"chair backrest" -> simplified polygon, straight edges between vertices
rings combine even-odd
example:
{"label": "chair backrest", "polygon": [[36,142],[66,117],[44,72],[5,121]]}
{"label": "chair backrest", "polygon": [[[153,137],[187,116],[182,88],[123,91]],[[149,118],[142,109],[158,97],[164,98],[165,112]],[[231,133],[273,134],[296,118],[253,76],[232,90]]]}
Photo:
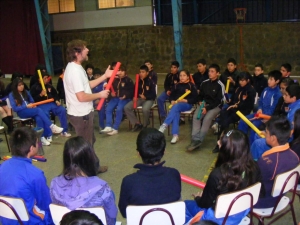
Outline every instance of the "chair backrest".
{"label": "chair backrest", "polygon": [[29,215],[23,199],[19,198],[3,196],[0,196],[0,216],[6,218],[14,220],[18,220],[21,225],[22,223],[22,221],[28,221],[29,219]]}
{"label": "chair backrest", "polygon": [[[51,203],[49,206],[52,218],[55,225],[59,225],[62,218],[65,214],[71,211],[71,210],[64,206],[59,205]],[[105,212],[103,208],[104,207],[90,207],[88,208],[79,208],[76,210],[85,210],[90,212],[96,215],[102,221],[104,225],[107,225],[106,220]]]}
{"label": "chair backrest", "polygon": [[248,209],[252,209],[254,204],[256,204],[258,200],[261,187],[261,183],[259,182],[252,185],[245,189],[238,191],[233,192],[226,194],[219,195],[216,202],[215,213],[215,217],[217,218],[221,218],[235,214],[244,211]]}
{"label": "chair backrest", "polygon": [[[183,201],[172,202],[172,203],[156,205],[146,205],[142,206],[130,205],[126,208],[127,225],[141,225],[139,224],[148,225],[159,224],[163,225],[176,224],[184,224],[185,220],[185,205]],[[171,222],[173,219],[174,223]]]}
{"label": "chair backrest", "polygon": [[276,197],[289,191],[290,190],[295,188],[296,189],[300,172],[300,165],[297,166],[297,167],[284,173],[278,174],[275,178],[272,191],[272,196],[275,197]]}

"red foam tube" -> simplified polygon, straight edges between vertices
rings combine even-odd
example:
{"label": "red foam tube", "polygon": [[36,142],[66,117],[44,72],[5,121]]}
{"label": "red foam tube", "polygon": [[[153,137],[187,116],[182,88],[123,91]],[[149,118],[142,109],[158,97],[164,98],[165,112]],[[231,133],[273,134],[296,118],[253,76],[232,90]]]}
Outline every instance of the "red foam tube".
{"label": "red foam tube", "polygon": [[190,75],[190,82],[194,84],[195,84],[194,80],[192,75]]}
{"label": "red foam tube", "polygon": [[205,183],[192,178],[182,174],[180,174],[181,178],[181,181],[192,185],[198,187],[202,189],[204,189],[205,185]]}
{"label": "red foam tube", "polygon": [[[122,63],[118,62],[117,63],[109,80],[105,88],[105,90],[110,90],[112,86],[112,84],[117,73],[121,64]],[[104,98],[101,98],[98,104],[97,109],[97,110],[101,110],[102,107],[105,100]]]}
{"label": "red foam tube", "polygon": [[137,107],[137,100],[138,90],[139,78],[139,74],[136,74],[135,87],[134,97],[133,106],[135,110]]}
{"label": "red foam tube", "polygon": [[258,113],[254,115],[256,116],[254,117],[257,117],[263,119],[269,120],[271,117],[271,116],[259,113]]}

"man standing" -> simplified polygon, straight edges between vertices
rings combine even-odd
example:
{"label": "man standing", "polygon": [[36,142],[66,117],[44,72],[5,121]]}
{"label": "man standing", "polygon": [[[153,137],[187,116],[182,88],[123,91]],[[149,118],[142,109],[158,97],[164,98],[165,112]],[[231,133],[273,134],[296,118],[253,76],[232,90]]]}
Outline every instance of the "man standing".
{"label": "man standing", "polygon": [[[81,40],[74,40],[69,42],[67,46],[67,54],[68,64],[65,71],[64,76],[64,85],[66,100],[68,119],[75,129],[76,135],[84,137],[93,146],[95,142],[93,123],[94,114],[93,101],[100,98],[107,98],[109,94],[109,90],[105,90],[97,93],[92,93],[91,89],[93,88],[103,81],[110,77],[112,73],[112,70],[107,69],[104,75],[94,80],[89,81],[86,72],[82,66],[83,62],[88,60],[88,54],[89,50],[86,46],[86,42]],[[99,172],[107,172],[107,166],[106,166],[99,167]],[[99,158],[98,161],[97,165],[99,166]]]}

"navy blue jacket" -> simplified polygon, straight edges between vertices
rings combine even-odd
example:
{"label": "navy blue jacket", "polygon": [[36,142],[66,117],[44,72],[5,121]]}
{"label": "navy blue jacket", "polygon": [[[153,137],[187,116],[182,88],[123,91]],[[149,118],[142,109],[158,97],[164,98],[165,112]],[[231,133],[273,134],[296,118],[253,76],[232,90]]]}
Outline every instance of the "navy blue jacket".
{"label": "navy blue jacket", "polygon": [[126,218],[126,207],[129,205],[142,205],[163,204],[172,202],[180,200],[181,196],[181,180],[179,172],[176,169],[163,166],[164,162],[157,165],[137,164],[133,167],[139,169],[136,173],[131,174],[124,177],[122,181],[119,202],[118,206],[121,213],[124,218]]}
{"label": "navy blue jacket", "polygon": [[139,79],[138,92],[138,98],[140,98],[140,95],[143,94],[146,98],[146,100],[155,100],[156,96],[156,86],[152,80],[147,76],[145,79]]}
{"label": "navy blue jacket", "polygon": [[167,74],[164,82],[164,86],[165,92],[170,91],[171,91],[171,90],[174,85],[175,84],[179,82],[179,72],[175,74],[170,73],[168,74]]}
{"label": "navy blue jacket", "polygon": [[203,81],[209,79],[208,72],[208,70],[207,70],[203,73],[205,74],[202,74],[199,72],[194,73],[193,75],[193,79],[195,83],[196,88],[199,90],[200,90],[200,87]]}
{"label": "navy blue jacket", "polygon": [[123,97],[125,94],[126,98],[125,96],[126,99],[131,99],[133,98],[134,90],[134,84],[132,80],[132,79],[127,76],[126,76],[122,78],[117,77],[115,78],[112,85],[117,97]]}
{"label": "navy blue jacket", "polygon": [[268,85],[268,81],[266,77],[264,77],[264,74],[259,74],[261,75],[255,76],[255,75],[252,77],[253,85],[254,88],[258,94],[258,96],[260,96],[262,92]]}
{"label": "navy blue jacket", "polygon": [[187,100],[189,104],[195,104],[197,101],[197,94],[198,96],[197,90],[194,84],[190,82],[186,83],[180,83],[182,82],[175,84],[173,88],[172,89],[170,99],[171,101],[175,101],[184,94],[185,94],[186,91],[189,90],[192,92],[183,99],[185,99]]}

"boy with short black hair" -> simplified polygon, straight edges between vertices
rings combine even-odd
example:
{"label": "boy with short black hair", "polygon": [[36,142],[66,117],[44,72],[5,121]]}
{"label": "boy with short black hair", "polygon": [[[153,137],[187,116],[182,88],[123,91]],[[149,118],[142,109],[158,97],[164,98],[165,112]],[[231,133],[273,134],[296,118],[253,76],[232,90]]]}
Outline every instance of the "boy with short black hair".
{"label": "boy with short black hair", "polygon": [[259,63],[255,65],[254,72],[254,76],[252,78],[253,82],[253,86],[257,93],[259,97],[264,89],[268,86],[268,82],[267,78],[265,78],[264,74],[263,65]]}
{"label": "boy with short black hair", "polygon": [[151,80],[153,80],[154,84],[157,85],[158,79],[157,73],[153,70],[153,64],[151,60],[148,59],[144,61],[144,64],[148,67],[149,71],[149,75],[148,75]]}
{"label": "boy with short black hair", "polygon": [[265,197],[259,199],[254,208],[265,208],[274,207],[275,202],[277,201],[278,197],[272,197],[271,194],[275,178],[278,174],[286,172],[293,169],[299,165],[299,159],[297,155],[294,151],[290,149],[288,142],[290,135],[291,131],[291,127],[290,123],[285,116],[272,116],[270,120],[266,124],[266,131],[265,135],[267,144],[273,148],[263,153],[262,157],[258,158],[258,164],[260,168],[262,179],[263,186],[265,187]]}
{"label": "boy with short black hair", "polygon": [[[10,144],[12,154],[12,158],[3,163],[0,168],[0,195],[11,197],[22,198],[29,213],[29,221],[25,224],[53,224],[49,208],[51,201],[49,189],[43,171],[32,165],[31,157],[37,155],[38,151],[38,140],[36,132],[32,129],[27,127],[22,127],[17,129],[11,134],[9,142]],[[19,224],[17,220],[13,220],[0,217],[0,222],[4,225],[10,225]]]}
{"label": "boy with short black hair", "polygon": [[[133,132],[138,131],[140,131],[143,127],[147,127],[149,123],[150,110],[153,105],[154,101],[156,97],[156,86],[153,81],[148,77],[149,71],[147,66],[143,64],[140,68],[140,72],[139,74],[140,78],[138,84],[138,95],[136,100],[134,96],[134,100],[129,102],[125,105],[124,110],[126,115],[130,122],[134,126],[132,130]],[[136,101],[136,105],[137,107],[142,106],[143,116],[143,124],[140,123],[135,114],[133,105],[134,101]]]}
{"label": "boy with short black hair", "polygon": [[[274,111],[278,101],[282,94],[281,93],[278,84],[280,81],[281,75],[280,71],[276,70],[272,71],[268,74],[268,87],[264,89],[260,97],[258,105],[258,109],[257,113],[260,113],[268,115],[272,115]],[[254,113],[252,114],[247,115],[249,116],[244,115],[249,119],[252,119],[252,123],[259,129],[261,125],[265,125],[262,119],[255,119],[253,120],[255,114]],[[248,134],[249,126],[242,120],[240,120],[238,127],[238,129],[242,131],[246,134]],[[250,145],[254,142],[255,138],[255,133],[251,128],[249,137],[250,143]]]}
{"label": "boy with short black hair", "polygon": [[235,59],[233,58],[229,58],[227,61],[227,66],[226,70],[222,73],[219,79],[223,84],[226,88],[227,81],[228,79],[230,80],[229,91],[228,90],[229,98],[230,98],[232,94],[233,94],[235,90],[238,85],[238,77],[239,73],[237,70],[237,63]]}
{"label": "boy with short black hair", "polygon": [[291,72],[292,68],[292,67],[289,63],[285,63],[281,65],[280,71],[282,75],[282,78],[285,78],[290,77]]}
{"label": "boy with short black hair", "polygon": [[123,217],[126,218],[126,207],[129,205],[144,205],[163,204],[178,201],[181,197],[181,180],[179,172],[176,169],[163,166],[166,161],[160,162],[165,152],[166,142],[164,134],[153,128],[148,128],[142,130],[139,134],[136,141],[138,153],[142,159],[143,164],[136,164],[134,168],[140,169],[135,173],[125,176],[122,181],[119,202],[119,209]]}
{"label": "boy with short black hair", "polygon": [[94,73],[94,66],[91,64],[87,64],[85,67],[86,73],[89,81],[96,79],[93,77]]}
{"label": "boy with short black hair", "polygon": [[193,74],[193,79],[195,83],[195,85],[199,93],[200,87],[203,81],[209,79],[208,74],[208,69],[206,67],[206,60],[204,59],[199,59],[196,64],[197,64],[197,72]]}
{"label": "boy with short black hair", "polygon": [[[198,102],[200,106],[204,101],[204,107],[197,107],[197,108],[193,116],[192,134],[192,138],[191,143],[186,147],[187,151],[192,151],[200,146],[204,139],[213,119],[218,115],[221,109],[223,102],[225,88],[221,81],[218,79],[220,68],[217,64],[212,64],[209,68],[209,79],[203,81],[200,87],[200,92],[198,96]],[[200,114],[200,118],[198,120],[198,114]],[[199,112],[201,108],[202,112]]]}
{"label": "boy with short black hair", "polygon": [[161,94],[157,99],[157,102],[159,113],[161,120],[162,121],[164,121],[166,117],[165,102],[165,101],[170,100],[171,91],[174,85],[179,82],[179,66],[180,66],[178,61],[172,61],[171,64],[171,69],[170,73],[167,74],[164,83],[164,90]]}

